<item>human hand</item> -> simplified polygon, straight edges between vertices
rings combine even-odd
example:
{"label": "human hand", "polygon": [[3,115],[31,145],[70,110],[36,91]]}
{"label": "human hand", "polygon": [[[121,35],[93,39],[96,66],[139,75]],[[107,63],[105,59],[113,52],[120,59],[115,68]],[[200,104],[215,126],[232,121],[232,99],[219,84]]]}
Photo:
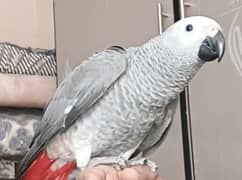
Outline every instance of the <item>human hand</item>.
{"label": "human hand", "polygon": [[157,173],[152,172],[149,167],[141,166],[134,167],[130,168],[127,168],[123,170],[117,170],[114,168],[109,166],[105,166],[101,165],[96,167],[90,168],[80,172],[77,176],[77,180],[161,180]]}

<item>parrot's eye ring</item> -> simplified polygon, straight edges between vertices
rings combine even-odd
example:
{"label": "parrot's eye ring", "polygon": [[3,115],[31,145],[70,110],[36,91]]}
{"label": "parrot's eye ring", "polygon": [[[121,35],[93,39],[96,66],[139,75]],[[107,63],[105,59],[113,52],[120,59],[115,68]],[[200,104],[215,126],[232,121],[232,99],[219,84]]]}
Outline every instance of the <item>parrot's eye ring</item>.
{"label": "parrot's eye ring", "polygon": [[190,24],[189,23],[186,27],[186,31],[190,32],[191,31],[193,30],[193,26]]}

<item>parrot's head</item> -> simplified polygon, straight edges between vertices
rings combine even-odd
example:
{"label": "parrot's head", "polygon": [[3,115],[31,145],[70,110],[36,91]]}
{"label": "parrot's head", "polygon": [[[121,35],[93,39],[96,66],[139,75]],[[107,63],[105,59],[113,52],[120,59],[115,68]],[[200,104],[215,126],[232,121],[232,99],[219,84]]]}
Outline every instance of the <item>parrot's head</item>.
{"label": "parrot's head", "polygon": [[174,24],[167,29],[164,34],[164,38],[167,39],[168,37],[168,44],[176,51],[186,56],[191,57],[196,61],[200,61],[207,62],[212,61],[217,59],[220,62],[223,56],[225,49],[225,40],[223,35],[221,26],[214,20],[207,17],[199,16],[194,16],[192,17],[184,18]]}
{"label": "parrot's head", "polygon": [[194,16],[192,17],[184,18],[174,24],[167,29],[164,34],[164,38],[168,38],[168,44],[171,44],[173,49],[178,52],[184,53],[184,55],[193,56],[198,60],[206,62],[216,60],[216,58],[219,62],[222,58],[225,50],[225,42],[221,26],[214,20],[207,17],[199,16]]}
{"label": "parrot's head", "polygon": [[165,62],[170,68],[169,72],[171,76],[175,77],[180,84],[179,85],[183,86],[182,83],[183,81],[186,85],[205,62],[209,62],[215,60],[221,61],[224,54],[225,48],[225,40],[223,35],[221,26],[215,21],[207,17],[199,16],[194,16],[192,17],[184,18],[172,25],[162,34],[157,38],[160,43],[160,48],[165,46],[168,51],[168,55],[170,58]]}

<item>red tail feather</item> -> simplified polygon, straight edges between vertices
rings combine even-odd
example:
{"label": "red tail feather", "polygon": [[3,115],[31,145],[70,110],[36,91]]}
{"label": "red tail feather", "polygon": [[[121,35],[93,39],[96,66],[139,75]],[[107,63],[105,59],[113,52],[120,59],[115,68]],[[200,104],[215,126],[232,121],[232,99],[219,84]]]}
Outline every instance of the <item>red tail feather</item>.
{"label": "red tail feather", "polygon": [[37,157],[36,159],[27,170],[24,175],[23,178],[23,180],[67,180],[67,178],[70,172],[76,168],[76,164],[73,162],[66,163],[65,165],[58,169],[54,171],[51,170],[50,167],[54,162],[56,160],[53,160],[49,159],[45,151],[42,151]]}

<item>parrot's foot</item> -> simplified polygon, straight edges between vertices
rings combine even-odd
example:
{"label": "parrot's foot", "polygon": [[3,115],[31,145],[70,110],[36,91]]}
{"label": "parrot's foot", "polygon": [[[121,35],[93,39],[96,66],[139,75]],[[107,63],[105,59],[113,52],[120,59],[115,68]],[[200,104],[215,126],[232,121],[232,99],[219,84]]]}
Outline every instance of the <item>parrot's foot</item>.
{"label": "parrot's foot", "polygon": [[156,172],[158,169],[158,167],[156,163],[152,161],[145,158],[138,159],[126,160],[125,158],[121,157],[101,157],[97,158],[91,159],[88,165],[88,168],[93,167],[99,165],[112,165],[115,169],[119,170],[130,167],[135,166],[147,166],[154,172]]}
{"label": "parrot's foot", "polygon": [[95,158],[91,159],[88,165],[88,167],[93,167],[99,165],[112,165],[114,168],[119,170],[128,167],[128,161],[126,160],[122,157],[97,157],[99,158]]}
{"label": "parrot's foot", "polygon": [[128,163],[129,167],[140,165],[143,166],[147,166],[154,172],[156,172],[158,169],[158,167],[156,163],[152,161],[145,158],[140,158],[142,159],[137,159],[129,160]]}

